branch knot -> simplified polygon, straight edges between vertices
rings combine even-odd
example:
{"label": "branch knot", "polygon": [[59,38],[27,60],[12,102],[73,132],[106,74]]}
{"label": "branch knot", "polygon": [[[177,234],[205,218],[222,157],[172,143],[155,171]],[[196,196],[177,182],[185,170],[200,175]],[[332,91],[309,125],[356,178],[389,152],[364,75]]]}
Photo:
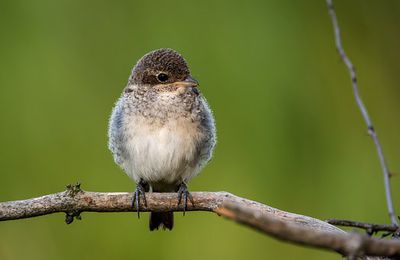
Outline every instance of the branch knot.
{"label": "branch knot", "polygon": [[76,184],[69,184],[66,186],[67,190],[66,191],[67,195],[71,197],[75,197],[78,193],[83,192],[81,188],[81,183],[79,182],[74,183]]}
{"label": "branch knot", "polygon": [[66,212],[65,219],[65,223],[67,224],[71,224],[74,220],[75,219],[80,220],[82,219],[80,213],[82,212],[78,211],[72,211],[70,212]]}

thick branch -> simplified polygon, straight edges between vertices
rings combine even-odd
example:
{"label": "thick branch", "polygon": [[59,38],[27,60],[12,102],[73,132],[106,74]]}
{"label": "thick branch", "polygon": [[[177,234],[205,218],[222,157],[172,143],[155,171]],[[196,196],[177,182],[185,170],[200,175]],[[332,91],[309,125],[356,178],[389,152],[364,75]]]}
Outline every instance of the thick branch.
{"label": "thick branch", "polygon": [[367,126],[368,132],[375,144],[383,174],[384,180],[385,192],[387,204],[388,211],[391,222],[394,225],[398,225],[397,217],[396,217],[393,205],[391,192],[390,181],[390,174],[384,155],[381,145],[374,127],[371,119],[363,102],[359,93],[358,81],[355,68],[351,61],[346,54],[343,47],[342,42],[340,28],[337,19],[336,14],[332,0],[326,0],[328,8],[329,14],[331,16],[334,32],[336,48],[343,62],[346,66],[348,70],[352,83],[354,97],[359,108],[361,112],[363,118]]}
{"label": "thick branch", "polygon": [[[209,211],[251,227],[275,238],[299,244],[336,251],[346,255],[368,255],[387,256],[400,255],[400,242],[376,239],[357,234],[349,234],[323,221],[306,216],[287,212],[256,202],[235,196],[225,192],[193,192],[194,205],[188,204],[188,211]],[[78,216],[82,212],[123,212],[136,211],[131,205],[132,199],[132,193],[110,193],[88,192],[78,190],[72,191],[67,191],[26,200],[4,202],[0,203],[0,221],[27,218],[60,212],[64,212],[71,217]],[[147,206],[141,204],[141,211],[182,211],[182,207],[177,205],[177,197],[175,193],[147,193]]]}

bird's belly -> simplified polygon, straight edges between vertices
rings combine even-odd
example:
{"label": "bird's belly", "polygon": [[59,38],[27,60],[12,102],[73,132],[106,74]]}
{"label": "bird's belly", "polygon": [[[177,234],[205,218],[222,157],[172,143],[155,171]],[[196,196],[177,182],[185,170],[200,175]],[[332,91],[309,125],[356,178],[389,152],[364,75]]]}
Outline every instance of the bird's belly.
{"label": "bird's belly", "polygon": [[198,161],[198,144],[202,135],[196,124],[188,120],[175,120],[160,126],[149,125],[137,122],[127,129],[127,135],[126,150],[128,154],[124,167],[129,175],[137,182],[141,179],[149,183],[178,183],[192,177],[196,172]]}

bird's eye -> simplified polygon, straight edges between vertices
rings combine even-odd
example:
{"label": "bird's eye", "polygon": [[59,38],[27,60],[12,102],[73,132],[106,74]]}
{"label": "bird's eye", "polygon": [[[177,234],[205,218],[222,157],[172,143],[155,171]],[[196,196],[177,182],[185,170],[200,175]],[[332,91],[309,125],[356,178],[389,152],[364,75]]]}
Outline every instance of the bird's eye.
{"label": "bird's eye", "polygon": [[161,82],[164,82],[168,80],[168,75],[164,73],[161,73],[157,75],[157,79]]}

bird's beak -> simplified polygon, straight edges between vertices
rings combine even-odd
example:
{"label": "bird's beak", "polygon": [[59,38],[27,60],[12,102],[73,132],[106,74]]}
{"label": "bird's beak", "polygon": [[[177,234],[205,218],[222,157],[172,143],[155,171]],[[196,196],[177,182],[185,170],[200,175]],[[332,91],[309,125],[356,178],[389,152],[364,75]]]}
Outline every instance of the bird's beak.
{"label": "bird's beak", "polygon": [[175,86],[184,87],[197,87],[199,85],[198,81],[189,75],[190,76],[186,77],[183,81],[180,81],[173,83]]}

